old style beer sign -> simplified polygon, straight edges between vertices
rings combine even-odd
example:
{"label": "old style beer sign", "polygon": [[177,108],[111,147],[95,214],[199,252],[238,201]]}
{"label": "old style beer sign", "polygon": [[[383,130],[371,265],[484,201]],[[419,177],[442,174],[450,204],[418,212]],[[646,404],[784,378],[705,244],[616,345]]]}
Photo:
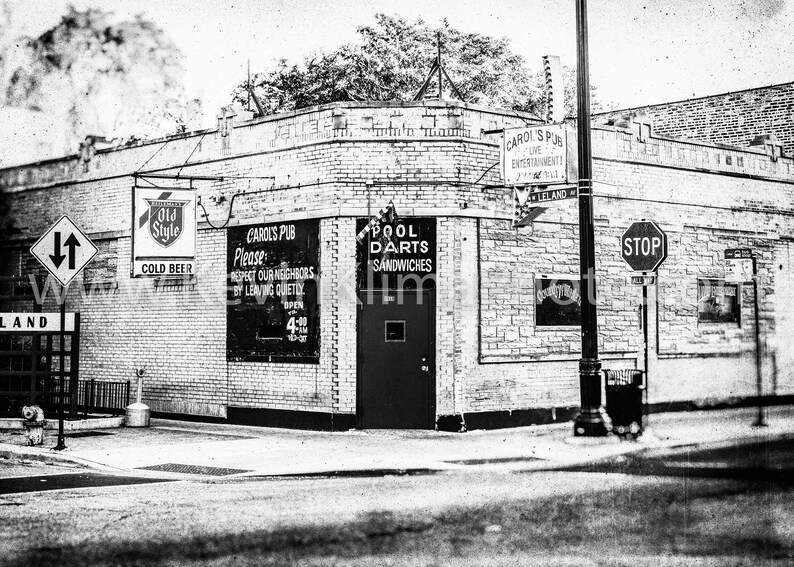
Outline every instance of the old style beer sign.
{"label": "old style beer sign", "polygon": [[189,202],[185,200],[169,199],[145,199],[149,209],[146,214],[148,220],[144,222],[149,228],[149,233],[156,242],[165,248],[167,248],[175,243],[184,232],[184,220],[183,209]]}
{"label": "old style beer sign", "polygon": [[132,276],[181,277],[195,275],[196,223],[196,195],[194,190],[134,187],[133,192],[133,238],[132,249],[133,253]]}

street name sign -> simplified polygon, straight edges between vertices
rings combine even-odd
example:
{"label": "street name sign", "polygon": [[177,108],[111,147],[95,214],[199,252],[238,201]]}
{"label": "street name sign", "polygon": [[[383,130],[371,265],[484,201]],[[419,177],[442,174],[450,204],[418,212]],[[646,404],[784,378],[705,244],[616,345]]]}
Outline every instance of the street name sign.
{"label": "street name sign", "polygon": [[631,285],[647,286],[656,284],[656,275],[644,275],[629,275]]}
{"label": "street name sign", "polygon": [[[42,312],[36,313],[24,312],[20,313],[6,312],[0,314],[0,333],[7,332],[15,332],[19,333],[34,332],[40,332],[53,333],[61,331],[61,319],[59,313],[46,313]],[[65,325],[64,332],[73,332],[75,329],[75,313],[65,313],[64,321]]]}
{"label": "street name sign", "polygon": [[568,199],[574,198],[578,196],[578,187],[575,186],[552,189],[548,189],[535,191],[529,194],[529,201],[532,203],[545,203],[553,201]]}
{"label": "street name sign", "polygon": [[46,231],[30,249],[32,254],[56,279],[62,286],[66,287],[94,257],[99,252],[95,245],[69,217],[64,215]]}
{"label": "street name sign", "polygon": [[568,182],[567,162],[568,158],[566,129],[564,124],[540,124],[530,127],[511,128],[504,131],[502,150],[502,172],[505,185],[530,184],[544,185],[566,183]]}
{"label": "street name sign", "polygon": [[621,255],[623,259],[635,272],[655,272],[667,256],[667,240],[666,235],[653,221],[641,221],[631,224],[621,237]]}
{"label": "street name sign", "polygon": [[725,281],[729,283],[742,283],[750,281],[754,278],[754,271],[753,267],[754,261],[751,249],[725,249],[726,268],[725,273]]}

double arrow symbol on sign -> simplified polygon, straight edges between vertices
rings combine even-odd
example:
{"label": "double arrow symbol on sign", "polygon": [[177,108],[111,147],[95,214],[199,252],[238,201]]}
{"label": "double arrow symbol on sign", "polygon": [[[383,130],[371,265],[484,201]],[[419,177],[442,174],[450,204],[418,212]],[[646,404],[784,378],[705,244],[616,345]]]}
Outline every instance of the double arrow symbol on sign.
{"label": "double arrow symbol on sign", "polygon": [[[48,255],[57,269],[58,269],[66,257],[66,255],[61,255],[61,232],[56,231],[54,234],[55,241],[54,242],[54,254]],[[69,269],[75,269],[75,261],[76,257],[75,250],[80,244],[74,233],[70,233],[69,237],[65,241],[64,246],[69,249]]]}

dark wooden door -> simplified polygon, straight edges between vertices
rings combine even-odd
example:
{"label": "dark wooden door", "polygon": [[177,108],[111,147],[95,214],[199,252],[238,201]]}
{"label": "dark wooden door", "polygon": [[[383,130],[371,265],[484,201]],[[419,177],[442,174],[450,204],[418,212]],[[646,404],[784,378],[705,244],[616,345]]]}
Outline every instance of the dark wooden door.
{"label": "dark wooden door", "polygon": [[433,293],[428,291],[406,291],[401,294],[395,291],[363,291],[360,296],[362,303],[359,313],[359,330],[358,403],[359,427],[391,429],[434,428],[433,342]]}

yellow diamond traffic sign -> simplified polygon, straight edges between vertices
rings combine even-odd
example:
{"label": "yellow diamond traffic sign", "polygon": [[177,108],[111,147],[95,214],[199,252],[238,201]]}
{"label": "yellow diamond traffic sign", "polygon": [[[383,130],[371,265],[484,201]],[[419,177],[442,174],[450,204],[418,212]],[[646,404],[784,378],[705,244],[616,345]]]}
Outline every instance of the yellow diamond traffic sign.
{"label": "yellow diamond traffic sign", "polygon": [[55,277],[62,286],[67,286],[72,280],[92,259],[97,254],[98,250],[88,237],[84,234],[68,216],[63,216],[42,235],[36,243],[31,247],[30,251],[37,260]]}

